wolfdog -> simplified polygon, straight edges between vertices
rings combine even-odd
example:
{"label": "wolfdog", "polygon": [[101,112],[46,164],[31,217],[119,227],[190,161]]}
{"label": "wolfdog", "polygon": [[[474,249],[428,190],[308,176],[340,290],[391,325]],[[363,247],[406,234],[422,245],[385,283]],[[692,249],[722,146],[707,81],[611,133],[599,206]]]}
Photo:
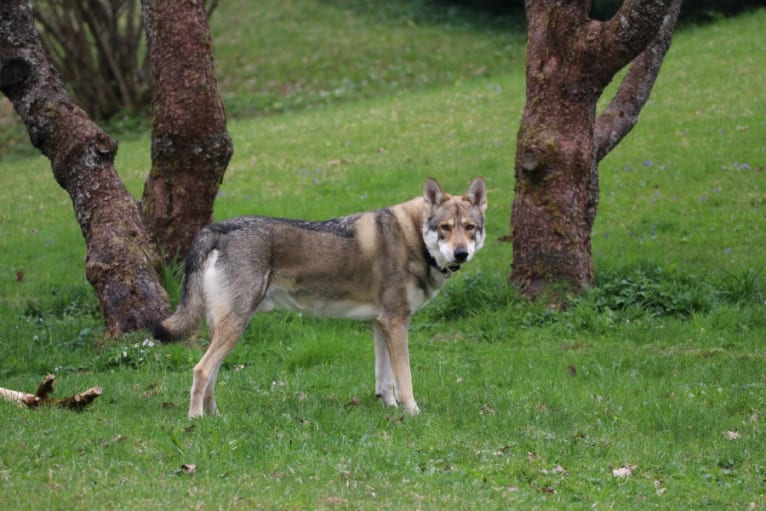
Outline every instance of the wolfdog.
{"label": "wolfdog", "polygon": [[194,368],[189,411],[189,418],[218,413],[214,392],[215,382],[223,360],[236,344],[255,312],[282,309],[296,310],[311,315],[372,321],[375,357],[375,392],[386,407],[401,405],[406,414],[420,413],[413,394],[408,347],[408,327],[412,314],[434,297],[446,280],[482,248],[485,238],[484,219],[487,206],[486,187],[483,177],[474,179],[463,196],[453,196],[445,192],[435,179],[427,178],[424,185],[422,196],[387,208],[316,222],[258,216],[239,217],[207,226],[198,233],[187,256],[181,301],[175,313],[155,326],[152,333],[160,342],[177,340],[192,333],[205,313],[212,339],[207,351]]}

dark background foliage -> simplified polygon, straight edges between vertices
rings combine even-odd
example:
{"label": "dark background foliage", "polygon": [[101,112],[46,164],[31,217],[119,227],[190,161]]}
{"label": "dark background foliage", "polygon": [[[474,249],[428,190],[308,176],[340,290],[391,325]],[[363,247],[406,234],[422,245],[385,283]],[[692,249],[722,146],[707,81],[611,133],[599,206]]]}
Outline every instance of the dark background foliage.
{"label": "dark background foliage", "polygon": [[[680,20],[684,22],[692,22],[705,21],[735,14],[761,6],[766,5],[766,0],[687,0],[683,5]],[[524,10],[524,0],[434,0],[438,3],[462,5],[484,11],[500,14],[506,14]],[[622,4],[624,0],[595,0],[592,2],[591,17],[598,19],[608,19]]]}

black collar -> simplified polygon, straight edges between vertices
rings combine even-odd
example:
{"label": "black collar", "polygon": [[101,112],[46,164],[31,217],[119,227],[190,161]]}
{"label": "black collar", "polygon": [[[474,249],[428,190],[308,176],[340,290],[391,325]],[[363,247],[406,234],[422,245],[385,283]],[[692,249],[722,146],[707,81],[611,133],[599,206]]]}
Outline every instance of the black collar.
{"label": "black collar", "polygon": [[445,268],[440,267],[437,263],[435,259],[428,250],[429,249],[425,248],[424,252],[427,263],[432,267],[436,269],[443,274],[447,276],[459,270],[462,267],[458,264],[454,264]]}

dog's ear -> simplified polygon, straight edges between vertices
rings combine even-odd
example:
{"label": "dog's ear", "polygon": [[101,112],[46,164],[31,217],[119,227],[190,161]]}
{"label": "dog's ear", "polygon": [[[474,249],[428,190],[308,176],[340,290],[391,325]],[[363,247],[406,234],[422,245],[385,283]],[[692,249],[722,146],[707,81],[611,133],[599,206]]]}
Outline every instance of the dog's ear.
{"label": "dog's ear", "polygon": [[478,206],[482,212],[486,212],[487,206],[487,198],[486,185],[483,177],[476,177],[471,183],[463,198],[474,206]]}
{"label": "dog's ear", "polygon": [[433,177],[428,177],[425,182],[423,190],[423,196],[427,204],[433,206],[439,205],[447,197],[444,191],[437,181]]}

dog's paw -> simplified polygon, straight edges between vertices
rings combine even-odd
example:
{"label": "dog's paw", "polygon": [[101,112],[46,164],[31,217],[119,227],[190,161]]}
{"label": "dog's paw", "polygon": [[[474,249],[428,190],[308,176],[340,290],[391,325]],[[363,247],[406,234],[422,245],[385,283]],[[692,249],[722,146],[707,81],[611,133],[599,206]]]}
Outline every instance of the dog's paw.
{"label": "dog's paw", "polygon": [[394,392],[389,392],[385,393],[377,393],[376,395],[380,400],[384,407],[392,407],[394,408],[397,407],[397,402],[394,396]]}
{"label": "dog's paw", "polygon": [[404,404],[402,405],[403,411],[404,411],[406,415],[413,416],[420,414],[420,410],[417,404],[413,401],[412,403]]}
{"label": "dog's paw", "polygon": [[198,405],[192,404],[189,409],[187,416],[190,420],[201,418],[204,416],[204,412],[202,406]]}

